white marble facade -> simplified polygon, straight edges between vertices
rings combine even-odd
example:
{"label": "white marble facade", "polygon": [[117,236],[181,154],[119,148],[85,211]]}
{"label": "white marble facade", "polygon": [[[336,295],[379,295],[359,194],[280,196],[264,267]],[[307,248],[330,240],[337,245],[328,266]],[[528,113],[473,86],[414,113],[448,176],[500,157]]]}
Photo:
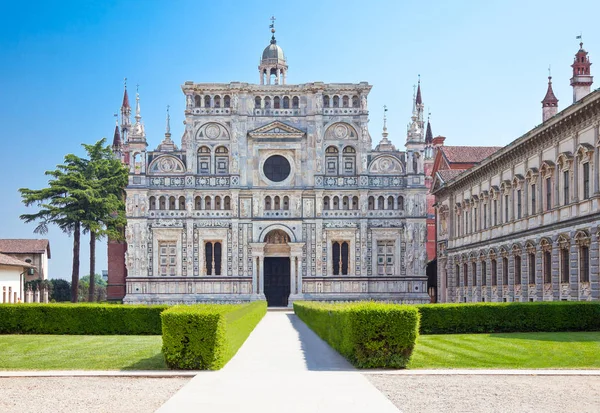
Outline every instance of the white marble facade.
{"label": "white marble facade", "polygon": [[287,66],[283,52],[273,39],[263,54],[259,69],[260,85],[234,82],[225,84],[185,82],[181,88],[186,101],[184,133],[178,146],[172,141],[168,123],[165,138],[156,150],[148,150],[137,98],[135,125],[130,125],[128,104],[123,110],[123,145],[115,150],[131,168],[127,190],[127,271],[125,303],[238,302],[265,298],[266,269],[272,256],[289,258],[289,286],[283,287],[288,305],[295,300],[347,300],[370,299],[412,303],[428,302],[425,269],[426,220],[423,157],[422,105],[416,104],[405,152],[396,150],[386,135],[374,151],[368,128],[367,98],[372,86],[365,82],[354,84],[320,82],[286,85]]}

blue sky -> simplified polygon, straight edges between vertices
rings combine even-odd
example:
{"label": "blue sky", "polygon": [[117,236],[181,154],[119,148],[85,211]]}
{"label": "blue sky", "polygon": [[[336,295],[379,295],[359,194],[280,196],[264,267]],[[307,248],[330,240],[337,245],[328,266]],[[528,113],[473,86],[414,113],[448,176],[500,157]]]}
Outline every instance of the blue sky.
{"label": "blue sky", "polygon": [[[547,65],[551,64],[555,90],[561,110],[571,103],[570,65],[579,43],[574,37],[581,32],[592,62],[592,75],[600,65],[600,1],[579,1],[575,3],[544,1],[330,1],[275,2],[253,1],[46,1],[10,2],[6,0],[0,3],[0,118],[2,122],[2,161],[0,165],[0,238],[33,237],[33,225],[24,225],[18,215],[30,211],[21,204],[18,187],[40,188],[48,182],[43,172],[54,168],[67,153],[81,153],[80,143],[112,137],[115,113],[121,104],[123,78],[128,77],[131,92],[139,83],[142,113],[151,149],[163,139],[166,104],[171,106],[173,139],[180,142],[185,101],[179,86],[189,79],[198,82],[259,82],[257,67],[260,55],[269,41],[269,17],[275,14],[278,44],[285,50],[289,66],[288,83],[368,81],[373,87],[369,100],[371,136],[378,142],[382,125],[382,106],[387,104],[389,135],[398,147],[403,143],[410,116],[413,86],[421,74],[424,104],[430,111],[434,135],[445,135],[449,145],[505,145],[541,122],[541,102],[546,90]],[[53,227],[48,235],[52,247],[51,277],[70,279],[72,239]],[[81,275],[88,274],[87,237],[83,237]],[[106,245],[98,247],[98,270],[106,269]]]}

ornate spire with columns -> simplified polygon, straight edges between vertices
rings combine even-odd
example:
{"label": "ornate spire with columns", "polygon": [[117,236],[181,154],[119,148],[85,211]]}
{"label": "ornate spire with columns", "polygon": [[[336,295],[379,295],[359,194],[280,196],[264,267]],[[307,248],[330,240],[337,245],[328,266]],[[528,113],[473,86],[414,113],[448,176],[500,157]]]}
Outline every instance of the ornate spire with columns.
{"label": "ornate spire with columns", "polygon": [[382,138],[379,144],[376,146],[375,151],[395,151],[396,149],[394,145],[388,140],[387,123],[387,110],[388,110],[386,105],[384,105],[384,114],[383,121],[384,121],[382,134]]}
{"label": "ornate spire with columns", "polygon": [[275,85],[282,84],[286,84],[286,80],[288,67],[286,59],[282,48],[278,46],[274,35],[275,31],[274,23],[276,19],[272,16],[270,27],[272,35],[270,43],[263,51],[261,60],[258,69],[259,69],[260,83],[262,85],[266,84],[271,85],[271,76],[275,76],[274,83]]}
{"label": "ornate spire with columns", "polygon": [[127,89],[127,78],[124,78],[124,92],[122,104],[121,109],[121,134],[123,143],[127,143],[128,136],[131,126],[130,119],[131,111]]}
{"label": "ornate spire with columns", "polygon": [[171,139],[170,126],[170,112],[169,110],[171,106],[167,105],[166,124],[166,128],[165,137],[157,149],[159,151],[173,151],[177,150],[177,147]]}
{"label": "ornate spire with columns", "polygon": [[[590,68],[591,64],[588,56],[588,52],[583,49],[583,42],[580,42],[580,48],[576,54],[574,59],[574,63],[570,66],[573,68],[573,77],[570,79],[570,83],[573,88],[573,103],[578,101],[590,93],[593,80],[593,78],[590,73]],[[581,39],[581,36],[577,37]]]}

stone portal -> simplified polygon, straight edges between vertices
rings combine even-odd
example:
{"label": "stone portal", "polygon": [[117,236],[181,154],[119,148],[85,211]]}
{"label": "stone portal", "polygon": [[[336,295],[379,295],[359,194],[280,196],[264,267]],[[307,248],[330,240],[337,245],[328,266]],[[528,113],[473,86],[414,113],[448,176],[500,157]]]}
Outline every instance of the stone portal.
{"label": "stone portal", "polygon": [[264,262],[264,293],[269,307],[287,307],[291,290],[290,285],[290,257],[265,257]]}

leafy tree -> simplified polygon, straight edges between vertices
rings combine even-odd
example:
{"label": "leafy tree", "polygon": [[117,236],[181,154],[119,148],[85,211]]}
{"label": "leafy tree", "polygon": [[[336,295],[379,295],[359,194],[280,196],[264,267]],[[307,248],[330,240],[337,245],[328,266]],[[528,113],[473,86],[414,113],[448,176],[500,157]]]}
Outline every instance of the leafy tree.
{"label": "leafy tree", "polygon": [[94,198],[91,198],[87,214],[82,224],[85,232],[90,234],[90,267],[91,281],[89,285],[88,301],[94,301],[95,295],[94,291],[97,285],[94,281],[95,275],[95,259],[96,241],[104,236],[109,236],[114,239],[122,238],[120,229],[125,226],[124,190],[128,180],[128,172],[119,159],[115,158],[110,146],[105,146],[106,139],[102,139],[92,145],[83,144],[89,159],[82,159],[78,167],[84,174],[86,178],[94,189]]}
{"label": "leafy tree", "polygon": [[[122,233],[118,230],[125,225],[123,192],[127,182],[127,171],[118,159],[114,158],[109,146],[104,146],[105,138],[92,145],[83,144],[90,158],[82,158],[72,154],[66,155],[63,163],[53,171],[47,171],[46,175],[51,177],[46,188],[34,190],[25,188],[19,189],[24,204],[28,206],[35,204],[41,209],[33,214],[22,214],[21,219],[28,223],[37,222],[36,233],[47,233],[49,224],[56,225],[65,232],[74,235],[73,250],[73,262],[71,288],[71,302],[77,302],[79,287],[80,243],[81,229],[90,233],[90,274],[95,274],[95,243],[98,236],[108,235],[118,239]],[[90,282],[90,299],[94,297],[95,282]]]}
{"label": "leafy tree", "polygon": [[81,173],[76,171],[75,166],[79,158],[71,154],[65,156],[64,164],[58,165],[54,171],[46,171],[46,175],[51,177],[46,188],[32,190],[27,188],[19,189],[23,202],[27,207],[36,204],[41,208],[38,212],[31,214],[24,214],[19,217],[27,223],[35,222],[39,223],[33,232],[43,234],[48,233],[48,226],[52,224],[57,225],[64,233],[73,234],[73,252],[71,294],[71,299],[74,303],[77,298],[77,287],[79,276],[79,264],[81,224],[86,215],[86,207],[89,203],[88,199],[93,192],[88,182]]}
{"label": "leafy tree", "polygon": [[57,302],[63,302],[71,300],[71,287],[70,283],[66,280],[62,279],[50,279],[50,283],[52,284],[52,288],[50,296],[50,300],[54,300]]}
{"label": "leafy tree", "polygon": [[86,302],[106,301],[106,291],[107,283],[102,278],[99,274],[95,274],[95,277],[93,277],[95,286],[94,292],[94,296],[90,297],[89,295],[91,278],[90,275],[86,275],[79,280],[79,294],[78,301],[82,302]]}

